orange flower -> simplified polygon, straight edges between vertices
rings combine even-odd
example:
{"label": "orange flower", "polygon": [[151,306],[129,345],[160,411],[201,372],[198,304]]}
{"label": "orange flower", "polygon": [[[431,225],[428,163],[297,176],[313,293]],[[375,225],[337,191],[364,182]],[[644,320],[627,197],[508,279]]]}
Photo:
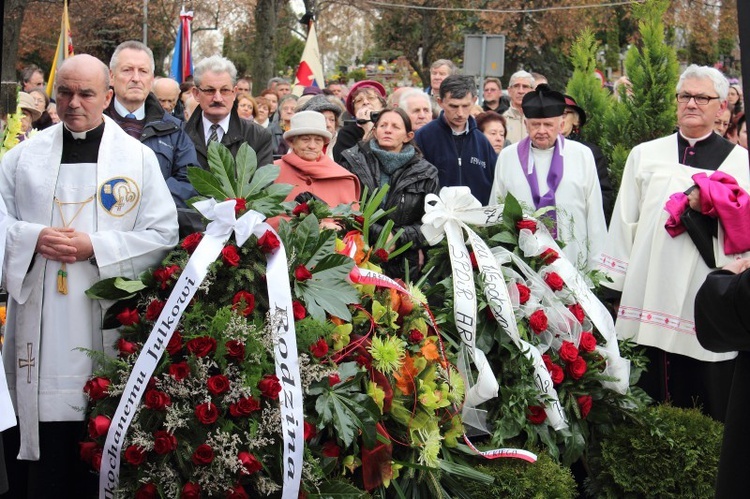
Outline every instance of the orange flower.
{"label": "orange flower", "polygon": [[357,265],[361,264],[365,260],[364,245],[364,240],[361,232],[357,231],[351,231],[344,236],[343,241],[347,246],[351,244],[355,245],[356,251],[353,258]]}
{"label": "orange flower", "polygon": [[0,306],[0,324],[5,325],[6,321],[6,306]]}
{"label": "orange flower", "polygon": [[433,338],[427,338],[424,344],[421,348],[421,352],[424,358],[430,361],[435,361],[440,358],[440,354],[438,349],[435,343]]}
{"label": "orange flower", "polygon": [[399,372],[393,374],[394,378],[397,380],[396,387],[400,390],[403,395],[410,395],[413,391],[415,383],[414,380],[418,373],[417,369],[414,365],[413,358],[407,353],[402,364],[402,366]]}
{"label": "orange flower", "polygon": [[389,288],[389,294],[391,305],[391,310],[396,311],[400,310],[401,302],[401,297],[400,292],[392,288]]}

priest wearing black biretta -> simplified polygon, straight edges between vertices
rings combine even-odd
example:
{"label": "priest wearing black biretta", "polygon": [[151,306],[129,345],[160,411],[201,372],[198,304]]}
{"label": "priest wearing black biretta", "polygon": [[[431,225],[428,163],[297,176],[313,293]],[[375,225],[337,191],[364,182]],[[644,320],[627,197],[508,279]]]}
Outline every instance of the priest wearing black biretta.
{"label": "priest wearing black biretta", "polygon": [[562,251],[576,267],[584,271],[594,269],[602,244],[601,234],[606,233],[606,224],[602,207],[601,192],[593,156],[590,149],[578,142],[566,140],[561,134],[566,103],[563,94],[553,90],[547,85],[542,84],[525,95],[522,102],[528,137],[503,149],[498,159],[491,199],[504,198],[509,192],[531,211],[548,209],[545,214],[553,219],[552,231],[554,236],[566,244]]}

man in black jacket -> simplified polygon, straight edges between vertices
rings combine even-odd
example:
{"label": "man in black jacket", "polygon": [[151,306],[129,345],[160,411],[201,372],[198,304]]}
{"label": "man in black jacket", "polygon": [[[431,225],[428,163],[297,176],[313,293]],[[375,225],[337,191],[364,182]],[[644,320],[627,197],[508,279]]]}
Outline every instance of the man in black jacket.
{"label": "man in black jacket", "polygon": [[273,163],[271,134],[260,126],[252,122],[241,119],[235,110],[237,71],[233,63],[227,59],[218,55],[206,58],[195,66],[193,95],[200,107],[200,112],[194,112],[185,126],[186,131],[195,145],[199,164],[203,169],[208,169],[207,152],[209,142],[215,140],[226,146],[235,157],[242,143],[247,143],[256,153],[259,166]]}

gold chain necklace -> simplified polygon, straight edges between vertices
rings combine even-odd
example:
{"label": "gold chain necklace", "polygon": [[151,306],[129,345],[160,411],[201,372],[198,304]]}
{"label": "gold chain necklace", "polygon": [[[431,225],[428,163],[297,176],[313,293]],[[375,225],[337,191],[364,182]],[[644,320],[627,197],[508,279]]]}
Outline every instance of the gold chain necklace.
{"label": "gold chain necklace", "polygon": [[[86,205],[94,199],[93,195],[88,198],[79,202],[62,202],[56,196],[54,199],[59,211],[64,228],[68,228],[80,214],[85,205]],[[68,294],[67,281],[67,270],[66,263],[62,262],[60,268],[57,273],[57,289],[60,294],[66,295]],[[72,218],[68,221],[66,221],[63,210],[63,205],[79,205],[79,206]]]}

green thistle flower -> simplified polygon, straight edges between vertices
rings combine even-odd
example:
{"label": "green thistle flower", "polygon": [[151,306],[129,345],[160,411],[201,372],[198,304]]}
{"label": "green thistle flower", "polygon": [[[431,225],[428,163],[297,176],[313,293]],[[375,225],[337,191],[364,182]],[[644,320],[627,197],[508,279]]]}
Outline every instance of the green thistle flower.
{"label": "green thistle flower", "polygon": [[385,374],[392,374],[401,368],[405,353],[406,342],[395,336],[375,336],[372,340],[370,348],[370,353],[373,358],[373,363],[374,367]]}
{"label": "green thistle flower", "polygon": [[418,459],[420,464],[434,468],[438,468],[439,464],[438,458],[441,448],[441,442],[443,438],[435,421],[432,421],[428,427],[421,429],[416,432],[416,439],[420,444],[420,454]]}

